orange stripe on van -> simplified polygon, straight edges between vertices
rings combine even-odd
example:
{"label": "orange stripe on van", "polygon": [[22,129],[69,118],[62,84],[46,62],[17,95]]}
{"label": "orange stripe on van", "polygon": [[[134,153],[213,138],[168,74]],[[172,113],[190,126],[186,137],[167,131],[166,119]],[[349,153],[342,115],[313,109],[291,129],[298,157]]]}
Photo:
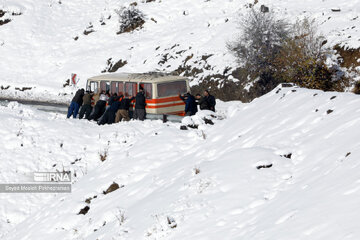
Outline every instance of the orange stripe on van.
{"label": "orange stripe on van", "polygon": [[157,99],[148,99],[147,98],[146,103],[162,103],[174,101],[178,101],[182,99],[178,96],[174,96],[176,97],[169,97]]}

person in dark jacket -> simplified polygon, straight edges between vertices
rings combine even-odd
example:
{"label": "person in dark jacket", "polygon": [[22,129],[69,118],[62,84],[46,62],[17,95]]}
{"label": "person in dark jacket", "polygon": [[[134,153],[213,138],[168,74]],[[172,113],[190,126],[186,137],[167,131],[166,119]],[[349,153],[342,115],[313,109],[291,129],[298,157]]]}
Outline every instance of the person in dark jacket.
{"label": "person in dark jacket", "polygon": [[107,98],[104,91],[100,95],[99,99],[96,103],[94,110],[89,119],[90,120],[94,120],[96,121],[103,115],[105,111]]}
{"label": "person in dark jacket", "polygon": [[208,103],[204,97],[199,94],[196,94],[195,99],[196,97],[197,103],[199,106],[200,110],[208,110],[210,109],[208,105]]}
{"label": "person in dark jacket", "polygon": [[130,104],[135,98],[136,97],[127,98],[123,98],[123,97],[119,100],[120,102],[119,110],[116,112],[115,123],[116,123],[120,122],[123,118],[124,120],[125,121],[130,121],[129,112]]}
{"label": "person in dark jacket", "polygon": [[135,106],[134,119],[138,119],[142,121],[145,119],[146,115],[145,107],[146,105],[146,101],[144,89],[141,86],[140,89],[135,98]]}
{"label": "person in dark jacket", "polygon": [[179,96],[185,103],[185,115],[187,116],[191,116],[196,114],[197,110],[197,105],[195,99],[195,97],[189,93],[186,93],[184,96],[180,95]]}
{"label": "person in dark jacket", "polygon": [[99,125],[108,124],[113,124],[115,121],[115,115],[119,108],[121,101],[120,102],[116,95],[111,102],[111,104],[104,114],[100,121],[98,123]]}
{"label": "person in dark jacket", "polygon": [[79,119],[82,119],[84,116],[85,114],[85,119],[89,119],[89,117],[92,111],[92,107],[91,104],[93,93],[86,91],[86,93],[83,97],[83,105],[81,107],[79,115]]}
{"label": "person in dark jacket", "polygon": [[84,89],[79,89],[81,90],[78,90],[73,98],[71,103],[68,109],[67,119],[68,117],[69,119],[72,114],[74,119],[75,118],[76,118],[80,107],[82,104],[83,103]]}
{"label": "person in dark jacket", "polygon": [[215,112],[215,108],[216,102],[215,97],[210,94],[208,90],[205,90],[204,93],[204,98],[207,103],[208,107],[209,107],[208,109]]}
{"label": "person in dark jacket", "polygon": [[108,106],[111,106],[112,104],[113,103],[119,99],[119,96],[118,98],[117,93],[114,93],[113,95],[109,97],[108,102]]}
{"label": "person in dark jacket", "polygon": [[117,94],[115,93],[114,95],[110,95],[109,91],[106,91],[105,98],[106,96],[106,101],[105,110],[101,116],[102,117],[98,118],[98,122],[101,122],[108,109],[109,109],[111,105],[117,98]]}

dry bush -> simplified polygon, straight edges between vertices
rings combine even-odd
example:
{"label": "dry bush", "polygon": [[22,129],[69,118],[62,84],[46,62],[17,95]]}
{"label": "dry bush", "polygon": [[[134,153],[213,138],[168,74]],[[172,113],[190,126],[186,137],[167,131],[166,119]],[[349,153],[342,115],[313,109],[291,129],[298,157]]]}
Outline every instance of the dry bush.
{"label": "dry bush", "polygon": [[336,63],[331,66],[327,65],[327,58],[332,53],[329,49],[325,48],[326,40],[322,35],[318,34],[317,27],[315,21],[307,19],[300,20],[291,25],[284,20],[277,18],[274,13],[270,11],[265,13],[252,8],[249,14],[244,17],[240,22],[240,27],[242,34],[238,39],[233,42],[228,43],[228,48],[235,56],[239,64],[239,69],[242,69],[241,76],[236,78],[241,80],[241,86],[252,85],[249,89],[249,96],[258,97],[270,91],[281,82],[291,82],[303,87],[315,89],[342,91],[349,85],[350,80]]}
{"label": "dry bush", "polygon": [[103,162],[107,159],[108,153],[106,149],[103,153],[99,153],[100,160]]}
{"label": "dry bush", "polygon": [[246,16],[240,20],[239,28],[242,30],[240,37],[234,41],[227,44],[228,49],[232,52],[237,59],[240,69],[243,69],[242,74],[244,77],[237,78],[242,80],[241,86],[248,84],[254,85],[250,91],[253,93],[254,97],[258,97],[270,91],[280,83],[274,76],[274,61],[281,48],[282,44],[290,37],[291,32],[289,23],[282,19],[277,18],[274,12],[270,11],[265,13],[260,10],[255,10],[253,7]]}
{"label": "dry bush", "polygon": [[324,37],[317,33],[317,28],[314,20],[305,19],[301,21],[297,21],[293,28],[294,30],[292,37],[284,42],[279,53],[275,59],[274,64],[276,71],[274,76],[282,82],[291,82],[303,87],[314,89],[320,89],[326,91],[334,90],[341,91],[343,90],[341,82],[346,80],[340,69],[335,67],[331,68],[326,65],[326,59],[329,54],[329,50],[324,47],[326,41]]}
{"label": "dry bush", "polygon": [[123,7],[118,10],[115,11],[119,17],[119,22],[120,24],[119,31],[116,33],[119,34],[127,32],[131,32],[137,29],[142,27],[145,22],[145,16],[140,10],[136,8],[133,5],[127,8]]}
{"label": "dry bush", "polygon": [[273,12],[264,13],[259,10],[252,9],[243,19],[241,19],[239,28],[243,31],[240,37],[233,42],[229,42],[227,45],[228,49],[235,55],[240,65],[246,66],[250,73],[263,73],[271,70],[274,58],[279,51],[283,42],[290,36],[289,24],[284,19],[277,19]]}

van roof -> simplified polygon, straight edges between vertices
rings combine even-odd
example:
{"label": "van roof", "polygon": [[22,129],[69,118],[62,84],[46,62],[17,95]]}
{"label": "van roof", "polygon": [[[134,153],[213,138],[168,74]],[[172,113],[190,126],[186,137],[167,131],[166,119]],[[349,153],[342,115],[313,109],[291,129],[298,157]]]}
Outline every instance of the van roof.
{"label": "van roof", "polygon": [[156,72],[152,72],[148,73],[118,73],[104,74],[92,77],[91,77],[87,80],[93,80],[97,81],[101,80],[116,81],[114,80],[120,81],[124,81],[145,82],[152,82],[150,83],[159,82],[163,82],[181,80],[188,80],[184,77],[178,76],[164,73]]}

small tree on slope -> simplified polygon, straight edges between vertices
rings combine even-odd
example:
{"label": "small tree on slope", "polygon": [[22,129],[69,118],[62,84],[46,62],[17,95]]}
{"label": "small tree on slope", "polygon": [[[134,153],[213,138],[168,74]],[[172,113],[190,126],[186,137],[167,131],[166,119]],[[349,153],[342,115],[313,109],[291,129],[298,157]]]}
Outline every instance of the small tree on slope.
{"label": "small tree on slope", "polygon": [[242,34],[236,41],[228,43],[228,49],[233,52],[239,64],[243,66],[247,70],[251,79],[259,78],[258,85],[259,83],[265,88],[271,88],[278,83],[273,77],[274,70],[274,61],[281,48],[282,44],[290,37],[290,31],[289,24],[280,19],[276,19],[275,14],[272,12],[265,13],[252,9],[240,22],[240,29],[242,30]]}
{"label": "small tree on slope", "polygon": [[134,31],[135,29],[140,28],[141,28],[144,23],[145,23],[145,15],[138,9],[133,6],[131,6],[128,8],[123,7],[118,10],[116,10],[117,15],[118,14],[120,26],[118,31],[117,34]]}
{"label": "small tree on slope", "polygon": [[327,58],[331,52],[324,47],[326,43],[325,38],[317,33],[315,22],[307,19],[299,21],[292,25],[283,20],[276,19],[273,12],[265,13],[252,9],[248,15],[242,20],[240,26],[243,33],[235,42],[228,44],[228,48],[233,52],[236,57],[239,64],[243,66],[246,71],[253,86],[250,90],[255,91],[257,96],[264,94],[271,90],[281,82],[293,82],[303,87],[326,90],[333,90],[342,91],[347,84],[348,79],[346,79],[340,69],[335,66],[329,68],[326,63]]}
{"label": "small tree on slope", "polygon": [[275,59],[274,64],[276,70],[275,75],[276,78],[283,82],[293,82],[303,87],[326,90],[340,90],[336,84],[337,80],[336,76],[337,76],[335,69],[330,69],[326,64],[327,56],[331,53],[324,46],[326,42],[325,38],[317,33],[315,22],[305,19],[297,22],[293,25],[293,32],[291,37],[285,41]]}

